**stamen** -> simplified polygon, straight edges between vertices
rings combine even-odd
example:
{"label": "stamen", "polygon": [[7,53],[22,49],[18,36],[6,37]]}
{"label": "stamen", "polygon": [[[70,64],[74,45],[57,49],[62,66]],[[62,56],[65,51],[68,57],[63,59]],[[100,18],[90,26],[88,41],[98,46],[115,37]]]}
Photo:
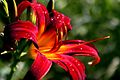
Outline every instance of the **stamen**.
{"label": "stamen", "polygon": [[84,42],[81,44],[86,44],[98,41],[110,38],[110,36],[105,36],[105,37],[94,39],[96,40],[86,41],[88,42]]}
{"label": "stamen", "polygon": [[56,34],[55,41],[54,45],[49,52],[53,52],[56,51],[58,42],[59,38],[58,40],[59,35],[58,37],[59,33],[58,35],[58,30],[57,28]]}
{"label": "stamen", "polygon": [[57,32],[55,43],[58,43],[59,38],[58,40],[58,38],[59,36]]}
{"label": "stamen", "polygon": [[59,31],[58,33],[59,30],[57,29],[56,31],[58,36]]}
{"label": "stamen", "polygon": [[95,40],[88,41],[89,43],[98,41],[110,38],[110,36],[106,36],[104,37],[95,39]]}
{"label": "stamen", "polygon": [[57,32],[56,38],[56,42],[54,43],[58,43],[59,41],[59,30],[57,28],[56,34]]}
{"label": "stamen", "polygon": [[67,26],[64,26],[65,32],[66,35],[67,33]]}
{"label": "stamen", "polygon": [[65,40],[67,40],[67,26],[64,26],[65,32]]}
{"label": "stamen", "polygon": [[63,35],[63,29],[61,27],[60,32],[60,43],[62,41]]}

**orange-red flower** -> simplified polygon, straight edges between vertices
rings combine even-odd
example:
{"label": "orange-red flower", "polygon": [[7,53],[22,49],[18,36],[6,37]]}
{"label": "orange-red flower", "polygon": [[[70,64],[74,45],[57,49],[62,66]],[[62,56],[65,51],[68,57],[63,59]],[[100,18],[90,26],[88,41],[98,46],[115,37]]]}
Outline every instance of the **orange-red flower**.
{"label": "orange-red flower", "polygon": [[[32,74],[36,79],[37,80],[41,80],[47,73],[52,65],[52,61],[53,62],[57,64],[67,71],[69,72],[73,79],[74,80],[85,80],[86,75],[85,74],[85,67],[83,63],[77,59],[72,56],[90,56],[94,58],[94,61],[91,62],[91,65],[93,65],[97,64],[100,60],[97,50],[93,45],[88,42],[86,42],[82,40],[65,40],[65,36],[67,35],[67,31],[71,30],[72,28],[70,24],[70,19],[66,16],[65,15],[58,12],[54,10],[53,9],[49,15],[49,17],[45,15],[44,14],[44,18],[42,19],[44,23],[41,23],[41,26],[38,26],[42,29],[39,29],[39,32],[37,36],[37,41],[39,48],[37,48],[33,45],[32,44],[29,50],[29,55],[30,53],[31,57],[35,59],[35,60],[32,65],[30,71],[29,69],[29,73],[33,73]],[[39,6],[37,6],[39,10],[40,9]],[[48,14],[47,12],[46,14]],[[48,24],[45,24],[46,23]],[[45,26],[42,26],[43,25]]]}
{"label": "orange-red flower", "polygon": [[29,55],[30,53],[31,55],[35,60],[31,67],[30,72],[32,72],[32,73],[36,78],[38,80],[42,79],[49,70],[52,64],[52,62],[53,62],[57,64],[70,73],[73,79],[74,80],[85,80],[85,68],[83,63],[77,59],[72,56],[90,56],[94,58],[94,61],[91,62],[91,65],[93,65],[97,64],[100,60],[100,59],[97,52],[96,48],[91,44],[81,40],[64,40],[60,42],[56,43],[56,40],[57,36],[58,36],[56,31],[51,29],[51,30],[46,31],[38,40],[39,49],[38,49],[32,45],[29,51]]}
{"label": "orange-red flower", "polygon": [[[36,17],[36,26],[34,26],[31,22],[27,21],[17,21],[14,23],[10,25],[11,33],[13,38],[16,39],[26,38],[32,40],[36,45],[37,43],[38,47],[34,46],[34,44],[31,45],[28,54],[34,59],[35,59],[28,73],[31,73],[34,77],[37,80],[41,80],[47,73],[51,67],[53,62],[57,64],[67,71],[71,75],[73,80],[85,80],[86,75],[85,74],[85,67],[83,63],[79,60],[73,57],[76,56],[89,56],[95,59],[89,63],[92,65],[96,65],[95,64],[99,63],[100,59],[98,55],[97,48],[96,50],[95,46],[89,43],[82,40],[66,40],[65,38],[67,34],[68,31],[72,29],[71,24],[70,26],[70,21],[69,17],[65,16],[65,15],[58,12],[54,10],[51,10],[51,12],[48,12],[48,11],[44,5],[40,3],[35,3],[37,2],[32,3],[28,1],[22,1],[18,6],[18,18],[24,10],[28,7],[31,7]],[[29,36],[25,35],[23,34],[29,34]],[[27,74],[25,78],[27,78],[28,74]],[[29,78],[31,77],[30,75]],[[38,30],[37,28],[38,26]],[[14,35],[15,34],[17,35]]]}

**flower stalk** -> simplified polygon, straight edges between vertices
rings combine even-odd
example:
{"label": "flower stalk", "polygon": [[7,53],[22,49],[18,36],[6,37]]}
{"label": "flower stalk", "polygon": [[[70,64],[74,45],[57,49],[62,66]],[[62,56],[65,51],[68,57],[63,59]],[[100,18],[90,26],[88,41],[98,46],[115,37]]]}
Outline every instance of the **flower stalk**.
{"label": "flower stalk", "polygon": [[20,56],[23,51],[24,53],[24,51],[28,45],[29,46],[31,43],[31,41],[27,41],[24,39],[22,40],[18,43],[18,45],[16,51],[14,51],[13,56],[13,62],[10,67],[11,67],[11,69],[10,73],[7,78],[7,80],[11,80],[15,71],[16,71],[15,68],[16,70],[16,66],[20,60],[21,57]]}

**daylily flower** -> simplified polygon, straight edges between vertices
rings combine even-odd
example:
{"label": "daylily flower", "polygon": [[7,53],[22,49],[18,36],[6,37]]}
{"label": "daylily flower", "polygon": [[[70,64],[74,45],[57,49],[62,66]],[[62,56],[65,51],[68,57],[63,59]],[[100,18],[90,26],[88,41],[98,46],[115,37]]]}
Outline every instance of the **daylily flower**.
{"label": "daylily flower", "polygon": [[[43,13],[37,14],[36,15],[38,16],[38,20],[37,23],[41,26],[37,25],[39,29],[39,33],[37,35],[37,41],[39,48],[37,48],[32,44],[28,52],[31,57],[35,60],[32,65],[28,73],[25,78],[25,80],[28,78],[30,78],[32,77],[28,75],[31,73],[36,80],[41,80],[48,72],[52,65],[52,61],[53,62],[57,64],[67,71],[68,71],[71,76],[72,76],[73,80],[85,80],[86,75],[85,74],[85,67],[83,63],[79,60],[73,57],[74,56],[89,56],[94,58],[94,60],[90,62],[90,65],[94,65],[98,63],[99,63],[100,59],[98,55],[97,49],[93,45],[88,42],[86,42],[82,40],[65,40],[65,38],[64,38],[67,33],[67,31],[71,30],[72,28],[70,24],[70,20],[69,17],[65,16],[65,15],[58,12],[54,10],[51,11],[51,14],[50,12],[48,17],[48,11],[47,13],[45,6],[44,9],[42,8],[43,11],[46,11],[46,14],[41,14]],[[37,5],[41,5],[37,3],[32,3],[25,1],[20,4],[18,8],[20,12],[18,13],[21,13],[26,7],[26,5],[32,6],[35,11],[35,13],[38,13],[38,10],[42,7]],[[39,22],[39,21],[43,21],[44,22]],[[47,14],[47,16],[45,15]],[[43,4],[42,6],[43,7]]]}
{"label": "daylily flower", "polygon": [[[43,4],[35,2],[35,1],[32,3],[28,1],[24,0],[26,1],[22,1],[18,6],[18,16],[16,17],[17,21],[9,25],[8,26],[10,33],[11,33],[10,36],[11,37],[16,40],[20,40],[21,38],[25,38],[33,41],[35,43],[31,45],[28,54],[34,59],[35,59],[28,73],[25,78],[27,78],[28,74],[31,73],[33,77],[37,80],[41,80],[48,72],[52,65],[52,61],[53,62],[57,64],[64,69],[71,75],[73,80],[85,80],[86,75],[85,74],[85,67],[83,63],[79,60],[73,57],[76,56],[89,56],[95,59],[88,64],[93,65],[99,63],[100,59],[98,55],[98,52],[94,45],[93,45],[88,42],[81,40],[66,40],[65,38],[67,34],[68,31],[72,29],[71,24],[70,26],[70,21],[69,17],[65,16],[65,15],[60,13],[55,10],[51,10],[51,12],[49,12]],[[29,21],[22,21],[18,19],[19,17],[22,13],[27,7],[31,7],[35,15],[36,19],[36,24],[34,25]],[[37,48],[34,44],[38,45],[38,47]],[[31,76],[28,77],[31,78]],[[38,30],[37,28],[38,26]]]}
{"label": "daylily flower", "polygon": [[[88,43],[89,44],[83,44],[86,42],[79,40],[72,40],[62,41],[62,43],[59,48],[59,49],[54,48],[54,49],[51,50],[53,51],[50,51],[52,47],[51,45],[47,45],[54,39],[50,38],[49,40],[51,41],[48,42],[45,42],[45,40],[44,39],[41,41],[44,41],[42,44],[42,42],[38,42],[40,47],[41,48],[37,49],[33,46],[31,46],[30,52],[29,52],[35,60],[31,67],[30,72],[31,70],[32,74],[36,77],[36,80],[40,80],[41,79],[46,75],[50,68],[52,64],[52,62],[56,63],[57,64],[70,73],[73,79],[74,80],[85,80],[85,68],[83,63],[77,59],[71,56],[90,56],[94,58],[95,60],[91,62],[91,65],[93,65],[97,64],[100,60],[100,59],[95,48],[92,46],[94,45],[92,45]],[[48,35],[49,37],[48,33],[47,35],[44,36],[47,36]],[[43,44],[44,42],[47,44]],[[44,45],[46,46],[43,46]]]}

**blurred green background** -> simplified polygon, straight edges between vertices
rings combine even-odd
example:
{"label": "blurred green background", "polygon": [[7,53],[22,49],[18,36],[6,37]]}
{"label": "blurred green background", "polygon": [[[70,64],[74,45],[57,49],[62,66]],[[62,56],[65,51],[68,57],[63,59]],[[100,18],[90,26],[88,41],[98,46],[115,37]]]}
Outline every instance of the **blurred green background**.
{"label": "blurred green background", "polygon": [[[70,31],[68,35],[68,39],[80,39],[88,41],[110,35],[112,37],[109,39],[104,40],[92,43],[98,48],[99,54],[101,58],[101,62],[98,64],[94,66],[88,66],[87,63],[88,59],[85,57],[78,57],[85,63],[86,67],[86,71],[87,79],[85,80],[120,80],[120,51],[119,53],[120,47],[120,0],[55,0],[55,9],[70,17],[71,19],[71,23],[73,27],[72,31]],[[62,69],[54,64],[54,65],[50,71],[44,79],[45,80],[47,79],[45,78],[52,78],[47,80],[69,80],[69,75]],[[9,72],[9,68],[8,66],[10,65],[8,61],[4,62],[2,61],[4,60],[0,59],[0,80],[5,80],[5,75],[3,74],[7,74]],[[39,2],[45,3],[46,5],[48,0],[39,0]],[[4,24],[0,22],[0,32],[2,32],[2,25]],[[25,65],[21,62],[20,64],[21,64]],[[1,15],[0,17],[1,19]]]}

